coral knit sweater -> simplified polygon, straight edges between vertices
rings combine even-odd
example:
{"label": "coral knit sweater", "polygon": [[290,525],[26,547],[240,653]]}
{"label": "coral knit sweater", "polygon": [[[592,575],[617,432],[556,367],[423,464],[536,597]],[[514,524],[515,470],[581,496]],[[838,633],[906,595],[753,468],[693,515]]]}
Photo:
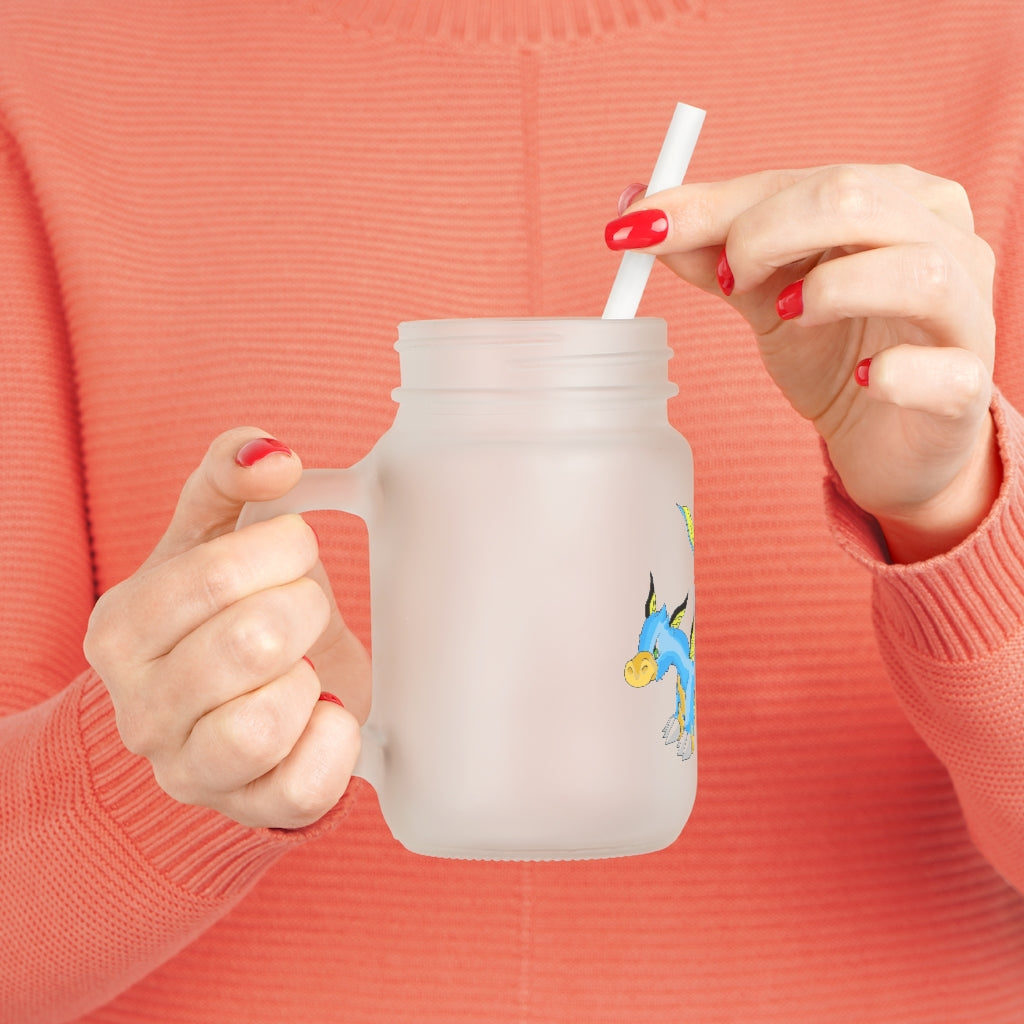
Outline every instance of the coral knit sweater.
{"label": "coral knit sweater", "polygon": [[[456,0],[178,0],[160,5],[119,0],[0,0],[0,1019],[6,1024],[421,1022],[1015,1022],[1024,1016],[1024,428],[1013,406],[1024,401],[1024,265],[1017,244],[1024,201],[1024,5],[1004,3],[768,0]],[[84,662],[81,643],[94,597],[134,571],[163,532],[183,480],[222,429],[252,423],[290,443],[308,466],[352,464],[391,423],[397,321],[442,316],[599,314],[618,262],[601,241],[621,187],[648,174],[673,105],[680,98],[710,111],[690,177],[714,180],[772,166],[899,161],[963,182],[972,198],[979,231],[997,251],[998,425],[1006,479],[996,507],[978,532],[949,555],[904,568],[885,565],[873,526],[826,476],[816,437],[767,380],[746,327],[728,307],[656,267],[641,312],[668,319],[680,392],[669,413],[697,455],[700,783],[695,811],[680,840],[657,855],[576,863],[480,863],[415,857],[390,838],[372,790],[359,782],[321,823],[296,833],[246,829],[214,813],[173,803],[120,743],[106,690]],[[365,534],[357,520],[328,514],[315,521],[343,614],[369,644]]]}

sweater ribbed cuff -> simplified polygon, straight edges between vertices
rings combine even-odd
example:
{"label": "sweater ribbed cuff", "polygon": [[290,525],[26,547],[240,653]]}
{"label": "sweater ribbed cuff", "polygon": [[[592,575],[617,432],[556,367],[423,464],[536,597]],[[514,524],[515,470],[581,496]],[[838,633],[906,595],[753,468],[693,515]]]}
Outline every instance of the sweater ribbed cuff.
{"label": "sweater ribbed cuff", "polygon": [[156,784],[148,761],[127,751],[117,731],[113,709],[106,687],[91,671],[80,678],[79,717],[82,738],[93,789],[100,808],[148,863],[172,884],[191,893],[194,897],[213,902],[231,901],[245,893],[271,864],[295,845],[305,843],[333,828],[346,815],[351,799],[348,794],[318,822],[304,829],[284,830],[245,827],[213,810],[184,805],[172,799]]}
{"label": "sweater ribbed cuff", "polygon": [[1024,456],[1024,419],[997,391],[991,404],[1004,475],[1000,494],[986,518],[972,534],[951,551],[919,563],[889,565],[881,532],[876,521],[852,502],[830,462],[825,483],[825,502],[832,529],[840,545],[871,572],[874,578],[875,626],[924,655],[945,660],[968,660],[986,655],[1024,626],[1024,482],[1020,466]]}

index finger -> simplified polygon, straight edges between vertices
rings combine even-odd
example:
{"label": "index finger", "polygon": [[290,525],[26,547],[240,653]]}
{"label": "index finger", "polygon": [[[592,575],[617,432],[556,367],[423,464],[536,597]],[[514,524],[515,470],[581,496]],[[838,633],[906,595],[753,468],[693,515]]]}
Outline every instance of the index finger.
{"label": "index finger", "polygon": [[215,538],[142,570],[119,586],[124,590],[119,606],[133,609],[130,619],[115,625],[123,643],[131,645],[137,660],[152,661],[169,653],[181,640],[219,612],[254,593],[287,584],[309,574],[318,563],[319,549],[315,533],[298,514],[286,514]]}
{"label": "index finger", "polygon": [[[835,169],[837,165],[823,165],[818,167],[761,171],[727,180],[707,183],[692,183],[644,196],[625,211],[625,215],[644,209],[661,209],[668,217],[669,229],[664,241],[645,250],[658,255],[686,253],[723,244],[734,221],[744,213],[777,194],[810,177]],[[851,165],[845,165],[852,172],[881,178],[954,227],[967,232],[974,231],[973,215],[966,192],[960,184],[905,165]]]}

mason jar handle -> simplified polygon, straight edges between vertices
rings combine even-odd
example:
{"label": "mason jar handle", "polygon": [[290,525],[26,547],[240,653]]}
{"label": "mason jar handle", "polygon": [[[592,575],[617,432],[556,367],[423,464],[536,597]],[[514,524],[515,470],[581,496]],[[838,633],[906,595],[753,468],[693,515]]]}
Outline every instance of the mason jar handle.
{"label": "mason jar handle", "polygon": [[305,469],[298,483],[282,497],[262,502],[250,502],[244,506],[236,524],[236,529],[283,514],[327,510],[341,511],[356,515],[366,520],[371,510],[369,478],[364,461],[346,469]]}

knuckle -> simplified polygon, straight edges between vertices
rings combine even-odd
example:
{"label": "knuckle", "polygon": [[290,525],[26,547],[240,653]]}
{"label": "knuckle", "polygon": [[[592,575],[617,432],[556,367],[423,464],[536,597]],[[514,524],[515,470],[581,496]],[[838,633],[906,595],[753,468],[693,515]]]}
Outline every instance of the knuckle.
{"label": "knuckle", "polygon": [[961,421],[969,421],[976,418],[981,407],[987,406],[991,388],[991,378],[981,359],[966,350],[950,349],[936,351],[937,358],[931,359],[919,371],[918,380],[924,384],[929,397],[928,410],[932,415],[951,424]]}
{"label": "knuckle", "polygon": [[244,595],[246,585],[244,572],[238,561],[217,552],[211,552],[200,568],[196,583],[202,603],[213,609],[221,609],[232,604]]}
{"label": "knuckle", "polygon": [[929,187],[923,198],[924,204],[939,217],[964,231],[974,233],[974,215],[969,195],[965,186],[958,181],[936,177],[930,180]]}
{"label": "knuckle", "polygon": [[358,724],[352,716],[337,716],[331,734],[322,734],[305,748],[301,772],[293,771],[282,782],[282,796],[297,824],[308,824],[317,820],[330,810],[342,795],[361,746],[361,737]]}
{"label": "knuckle", "polygon": [[949,291],[954,274],[952,260],[948,251],[939,246],[925,243],[915,247],[910,267],[910,274],[914,288],[928,300],[936,300],[946,295]]}
{"label": "knuckle", "polygon": [[983,397],[987,398],[991,388],[991,379],[987,369],[977,357],[959,359],[951,372],[953,386],[950,390],[958,401],[958,415],[974,408]]}
{"label": "knuckle", "polygon": [[938,188],[940,201],[943,206],[961,213],[971,214],[971,205],[969,195],[964,185],[957,181],[948,179],[939,179]]}
{"label": "knuckle", "polygon": [[111,643],[109,634],[105,630],[95,608],[89,621],[83,640],[82,648],[85,659],[92,668],[99,672],[107,661]]}
{"label": "knuckle", "polygon": [[803,172],[789,168],[781,168],[764,172],[762,184],[761,195],[764,198],[774,195],[798,183],[804,176]]}
{"label": "knuckle", "polygon": [[334,804],[339,796],[333,783],[333,774],[327,765],[318,766],[314,758],[312,765],[307,764],[307,771],[300,773],[290,773],[288,778],[282,782],[281,798],[290,816],[297,826],[311,823],[323,816]]}
{"label": "knuckle", "polygon": [[223,659],[242,673],[265,680],[298,658],[299,654],[312,644],[330,622],[331,607],[326,594],[317,582],[307,577],[302,577],[287,586],[265,591],[238,605],[230,614],[219,637],[220,653]]}
{"label": "knuckle", "polygon": [[230,760],[252,764],[259,775],[271,769],[287,755],[291,747],[285,726],[280,715],[271,703],[256,695],[238,702],[238,706],[225,715],[219,740],[224,753]]}
{"label": "knuckle", "polygon": [[910,183],[919,176],[917,170],[908,164],[899,162],[894,162],[884,165],[884,169],[896,180],[905,186]]}
{"label": "knuckle", "polygon": [[991,245],[979,236],[974,236],[974,258],[979,267],[985,281],[990,285],[995,275],[997,261],[995,253]]}
{"label": "knuckle", "polygon": [[222,637],[225,656],[228,662],[247,674],[259,676],[265,675],[267,669],[284,656],[287,644],[287,637],[276,617],[266,608],[248,610],[239,616]]}
{"label": "knuckle", "polygon": [[90,665],[99,672],[102,667],[120,662],[127,652],[123,629],[125,620],[124,611],[121,600],[122,586],[118,585],[107,592],[98,599],[91,612],[83,642],[83,652]]}
{"label": "knuckle", "polygon": [[840,165],[830,169],[823,180],[821,202],[825,211],[834,218],[842,222],[861,222],[871,220],[878,211],[879,198],[873,181],[859,168],[849,165]]}

